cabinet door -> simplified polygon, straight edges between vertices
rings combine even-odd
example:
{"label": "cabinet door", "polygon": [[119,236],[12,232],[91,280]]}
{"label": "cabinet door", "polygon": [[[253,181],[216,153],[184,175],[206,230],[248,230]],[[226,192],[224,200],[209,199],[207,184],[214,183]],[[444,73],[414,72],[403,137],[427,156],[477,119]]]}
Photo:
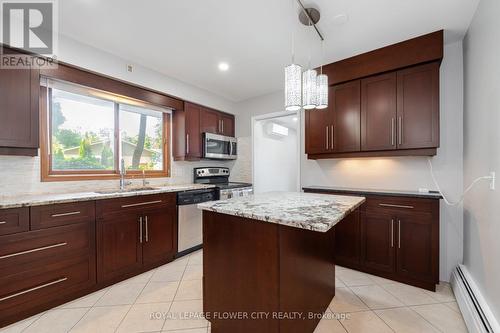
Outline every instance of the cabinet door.
{"label": "cabinet door", "polygon": [[165,208],[147,211],[143,213],[144,220],[143,221],[144,226],[143,229],[143,262],[145,266],[152,264],[163,262],[173,258],[176,252],[176,229],[177,216],[175,207],[171,208]]}
{"label": "cabinet door", "polygon": [[208,133],[219,134],[221,130],[221,125],[219,117],[219,112],[206,108],[202,107],[201,110],[200,129],[201,133],[205,133],[206,132]]}
{"label": "cabinet door", "polygon": [[331,134],[331,128],[332,124],[331,117],[331,104],[328,108],[321,110],[305,110],[305,148],[306,154],[317,154],[331,152],[332,145]]}
{"label": "cabinet door", "polygon": [[129,212],[127,213],[113,215],[103,220],[98,221],[97,242],[97,258],[98,278],[99,282],[106,281],[132,273],[141,269],[142,265],[142,249],[141,236],[140,215]]}
{"label": "cabinet door", "polygon": [[231,115],[220,113],[221,129],[221,134],[227,136],[234,137],[235,135],[235,117]]}
{"label": "cabinet door", "polygon": [[201,158],[202,152],[201,146],[202,138],[200,130],[200,119],[201,107],[197,105],[189,103],[185,103],[186,119],[186,157],[189,158]]}
{"label": "cabinet door", "polygon": [[365,267],[385,272],[395,272],[395,241],[394,237],[395,231],[395,219],[391,215],[378,213],[366,212],[362,212],[361,224],[362,230],[362,261]]}
{"label": "cabinet door", "polygon": [[398,147],[400,149],[435,148],[439,147],[439,63],[432,63],[400,71],[397,74],[397,93]]}
{"label": "cabinet door", "polygon": [[[23,148],[29,148],[34,149],[38,148],[38,109],[39,85],[38,70],[32,69],[8,69],[2,68],[0,71],[0,147]],[[4,48],[3,52],[7,54],[17,54],[8,48]]]}
{"label": "cabinet door", "polygon": [[336,264],[350,267],[353,265],[359,265],[360,261],[361,232],[360,223],[360,213],[358,208],[335,226],[335,260]]}
{"label": "cabinet door", "polygon": [[361,81],[361,149],[365,151],[390,150],[396,149],[396,132],[397,102],[396,93],[397,89],[396,78],[396,73],[389,73],[368,78]]}
{"label": "cabinet door", "polygon": [[433,222],[432,214],[422,213],[407,213],[405,214],[398,214],[397,221],[397,251],[396,255],[397,265],[397,272],[399,276],[436,283],[438,279],[439,255],[439,251],[438,247],[439,241],[439,228],[437,223]]}
{"label": "cabinet door", "polygon": [[332,91],[330,103],[333,103],[334,118],[334,152],[353,152],[360,151],[361,147],[360,122],[361,111],[360,106],[361,93],[360,90],[360,82],[358,79],[357,81],[349,82],[345,84],[334,86],[329,89]]}

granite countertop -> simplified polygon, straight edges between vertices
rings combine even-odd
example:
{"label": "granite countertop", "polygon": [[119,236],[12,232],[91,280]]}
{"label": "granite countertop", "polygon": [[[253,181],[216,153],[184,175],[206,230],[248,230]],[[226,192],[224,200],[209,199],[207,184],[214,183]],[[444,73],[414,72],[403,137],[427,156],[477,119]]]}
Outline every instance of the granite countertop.
{"label": "granite countertop", "polygon": [[216,187],[214,185],[198,184],[181,184],[179,185],[157,186],[153,189],[125,192],[121,192],[118,190],[106,190],[94,192],[83,192],[52,194],[32,194],[24,195],[0,196],[0,209],[17,208],[22,207],[64,203],[97,200],[124,197],[129,197],[174,192],[180,192],[188,190],[204,189]]}
{"label": "granite countertop", "polygon": [[305,186],[302,190],[312,190],[327,193],[332,192],[349,194],[368,195],[395,196],[411,197],[416,198],[442,199],[442,195],[436,191],[432,191],[427,193],[423,192],[413,191],[391,190],[377,189],[364,189],[354,188],[340,187],[318,186]]}
{"label": "granite countertop", "polygon": [[272,223],[321,232],[326,232],[364,202],[365,198],[361,197],[345,196],[292,192],[270,192],[225,200],[202,203],[197,206],[200,209]]}

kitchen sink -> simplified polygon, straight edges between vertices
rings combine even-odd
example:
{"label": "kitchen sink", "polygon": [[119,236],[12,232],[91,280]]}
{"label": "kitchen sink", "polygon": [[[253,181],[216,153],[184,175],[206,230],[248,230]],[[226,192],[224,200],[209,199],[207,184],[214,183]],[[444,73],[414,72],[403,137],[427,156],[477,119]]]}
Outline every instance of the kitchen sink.
{"label": "kitchen sink", "polygon": [[158,190],[158,188],[152,187],[142,187],[138,188],[127,188],[123,190],[119,189],[107,190],[98,191],[94,191],[95,193],[102,194],[124,193],[135,192],[143,191]]}

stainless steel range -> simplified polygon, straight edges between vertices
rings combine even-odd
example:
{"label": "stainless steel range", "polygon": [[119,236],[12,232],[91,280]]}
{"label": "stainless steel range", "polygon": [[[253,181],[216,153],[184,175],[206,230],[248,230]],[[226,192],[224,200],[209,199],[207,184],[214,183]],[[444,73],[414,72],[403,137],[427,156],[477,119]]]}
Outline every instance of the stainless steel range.
{"label": "stainless steel range", "polygon": [[203,167],[194,169],[194,183],[213,184],[217,187],[217,198],[222,200],[225,199],[253,194],[253,188],[251,183],[229,182],[230,173],[229,168],[219,167]]}

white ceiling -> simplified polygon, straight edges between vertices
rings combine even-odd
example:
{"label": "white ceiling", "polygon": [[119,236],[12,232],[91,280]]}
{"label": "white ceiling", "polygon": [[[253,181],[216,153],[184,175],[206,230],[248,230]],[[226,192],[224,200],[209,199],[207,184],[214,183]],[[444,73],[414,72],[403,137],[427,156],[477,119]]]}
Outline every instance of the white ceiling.
{"label": "white ceiling", "polygon": [[[310,49],[313,66],[338,60],[377,48],[444,28],[446,32],[446,43],[461,40],[469,24],[479,0],[323,0],[305,1],[320,9],[323,16],[318,25],[326,38],[322,53],[319,40],[312,29],[300,26],[296,17],[297,8],[294,0],[146,0],[59,0],[60,22],[60,31],[67,36],[180,80],[207,90],[236,102],[279,90],[283,85],[283,67],[291,61],[291,31],[296,30],[296,60],[306,66]],[[345,13],[349,19],[346,24],[337,25],[333,17]],[[220,61],[229,62],[230,70],[222,73],[216,68]]]}

